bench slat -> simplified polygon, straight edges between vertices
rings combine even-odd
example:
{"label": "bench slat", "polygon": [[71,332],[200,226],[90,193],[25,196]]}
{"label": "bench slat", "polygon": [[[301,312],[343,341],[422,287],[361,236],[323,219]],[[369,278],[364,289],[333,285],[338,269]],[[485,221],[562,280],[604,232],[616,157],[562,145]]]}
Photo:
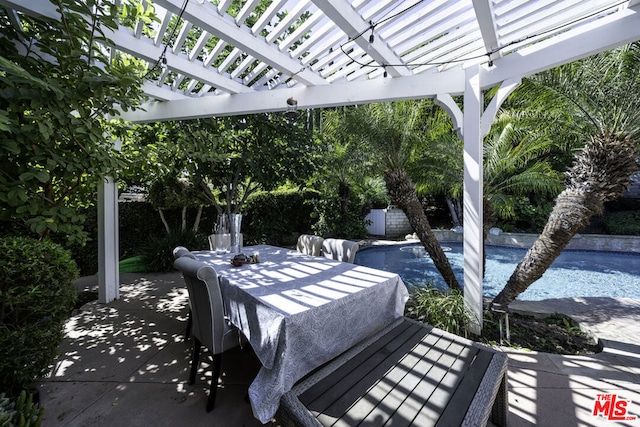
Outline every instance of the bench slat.
{"label": "bench slat", "polygon": [[[407,373],[414,369],[415,365],[432,353],[432,349],[441,338],[433,333],[425,336],[413,336],[411,342],[412,348],[405,351],[396,352],[387,359],[383,367],[377,371],[373,371],[364,377],[362,382],[344,393],[341,407],[335,409],[343,410],[348,409],[349,416],[366,422],[371,418],[377,418],[380,412],[382,417],[387,418],[396,408],[393,403],[389,403],[389,394],[395,390],[404,390],[405,394],[415,387],[410,383],[416,379],[412,377],[407,378]],[[351,366],[355,373],[360,372],[359,366]],[[352,403],[352,407],[348,407],[345,403]],[[395,399],[391,397],[391,402]]]}
{"label": "bench slat", "polygon": [[281,408],[283,426],[331,426],[335,427],[376,426],[473,426],[486,424],[489,418],[497,425],[505,425],[507,407],[506,372],[507,359],[505,355],[468,340],[402,317],[384,330],[365,340],[301,382],[283,397]]}
{"label": "bench slat", "polygon": [[[370,386],[391,367],[398,358],[412,347],[414,342],[430,332],[421,328],[410,328],[394,329],[400,335],[389,334],[390,339],[385,346],[381,347],[373,356],[367,352],[360,353],[341,369],[334,372],[326,378],[322,385],[322,394],[318,394],[319,390],[314,390],[315,399],[309,402],[308,398],[311,394],[305,394],[304,399],[305,405],[315,412],[322,412],[332,414],[337,418],[342,415],[341,409],[346,410],[352,403],[354,397],[365,393]],[[345,392],[352,389],[359,390],[344,397]]]}
{"label": "bench slat", "polygon": [[[422,375],[421,380],[411,394],[404,397],[417,409],[408,414],[412,417],[400,417],[407,420],[402,422],[397,421],[392,425],[432,425],[436,422],[451,396],[460,382],[460,373],[464,371],[467,361],[473,358],[478,350],[474,348],[470,348],[454,341],[437,361],[432,363],[433,367],[427,371],[429,359],[425,360],[423,364],[416,369],[416,375]],[[406,402],[404,406],[409,406]]]}
{"label": "bench slat", "polygon": [[465,374],[459,387],[457,387],[454,394],[449,398],[448,403],[436,425],[445,426],[461,425],[467,410],[478,388],[486,370],[494,355],[484,351],[478,353],[474,359],[467,365]]}

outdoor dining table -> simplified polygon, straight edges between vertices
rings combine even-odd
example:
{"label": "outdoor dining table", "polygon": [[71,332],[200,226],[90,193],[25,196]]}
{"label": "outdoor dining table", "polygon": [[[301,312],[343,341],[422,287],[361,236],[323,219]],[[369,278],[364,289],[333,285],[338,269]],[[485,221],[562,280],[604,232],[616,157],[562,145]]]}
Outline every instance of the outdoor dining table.
{"label": "outdoor dining table", "polygon": [[231,322],[242,331],[262,364],[261,369],[248,390],[254,416],[263,423],[269,422],[277,412],[281,396],[292,388],[296,382],[312,371],[383,328],[402,315],[408,295],[405,285],[397,274],[320,257],[309,256],[290,249],[264,245],[243,248],[243,253],[247,255],[258,253],[259,262],[235,267],[231,262],[234,254],[217,255],[214,251],[194,251],[197,258],[212,265],[218,273],[224,304]]}

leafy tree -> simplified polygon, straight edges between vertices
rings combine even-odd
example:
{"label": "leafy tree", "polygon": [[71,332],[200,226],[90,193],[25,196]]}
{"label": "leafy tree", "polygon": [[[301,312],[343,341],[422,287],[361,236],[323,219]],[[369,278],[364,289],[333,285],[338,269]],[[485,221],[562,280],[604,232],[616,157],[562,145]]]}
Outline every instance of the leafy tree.
{"label": "leafy tree", "polygon": [[541,276],[566,246],[574,235],[588,225],[592,215],[602,215],[605,202],[618,198],[629,185],[631,175],[638,170],[637,159],[639,155],[637,149],[638,133],[640,126],[640,81],[637,77],[640,70],[640,45],[636,43],[546,72],[529,79],[521,96],[527,96],[533,101],[555,106],[560,102],[589,132],[584,148],[575,158],[574,164],[566,173],[566,188],[559,196],[542,233],[518,265],[504,288],[494,299],[493,304],[509,304],[532,283]]}
{"label": "leafy tree", "polygon": [[303,183],[314,170],[313,159],[316,146],[303,124],[290,123],[279,114],[259,114],[257,115],[158,123],[151,126],[139,126],[128,138],[123,151],[132,161],[132,168],[125,173],[127,183],[142,185],[154,190],[150,193],[156,207],[197,206],[213,205],[218,213],[239,213],[248,197],[258,190],[271,190],[286,182]]}
{"label": "leafy tree", "polygon": [[454,132],[450,118],[443,109],[435,109],[430,124],[430,134],[434,135],[428,140],[428,147],[416,153],[415,159],[409,166],[409,171],[416,183],[416,187],[420,195],[427,194],[440,194],[445,196],[454,226],[462,226],[463,220],[462,204],[463,186],[463,142]]}
{"label": "leafy tree", "polygon": [[126,57],[110,58],[107,39],[101,30],[105,28],[116,28],[116,8],[113,2],[78,2],[70,0],[54,0],[54,4],[60,14],[60,19],[20,15],[21,25],[15,27],[7,9],[0,8],[0,126],[0,221],[16,221],[37,236],[44,237],[53,233],[64,235],[71,242],[82,242],[86,237],[82,226],[84,219],[73,207],[84,200],[83,192],[94,191],[95,186],[105,175],[115,173],[121,165],[113,148],[113,141],[105,135],[109,128],[104,116],[117,116],[119,108],[125,111],[138,104],[141,93],[137,64]]}
{"label": "leafy tree", "polygon": [[334,235],[346,238],[362,238],[367,233],[364,221],[365,212],[363,212],[367,190],[372,190],[371,171],[374,160],[371,151],[366,146],[356,143],[350,135],[342,132],[342,123],[331,118],[340,117],[345,108],[339,107],[333,111],[325,110],[319,133],[322,140],[323,148],[322,156],[317,161],[319,171],[315,178],[315,184],[322,188],[324,195],[316,204],[316,209],[319,219],[314,226],[314,232],[323,235]]}

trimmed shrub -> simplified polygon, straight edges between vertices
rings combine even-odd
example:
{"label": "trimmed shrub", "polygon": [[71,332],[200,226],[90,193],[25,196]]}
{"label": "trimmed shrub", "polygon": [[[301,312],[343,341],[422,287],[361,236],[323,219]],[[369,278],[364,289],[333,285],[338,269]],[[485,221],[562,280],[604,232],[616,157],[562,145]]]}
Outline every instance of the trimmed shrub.
{"label": "trimmed shrub", "polygon": [[77,294],[73,282],[78,276],[78,270],[69,252],[51,241],[38,241],[21,237],[0,237],[0,252],[3,256],[0,260],[0,358],[0,389],[14,396],[22,390],[28,390],[36,379],[46,374],[57,353],[59,345],[63,338],[63,325],[74,305]]}

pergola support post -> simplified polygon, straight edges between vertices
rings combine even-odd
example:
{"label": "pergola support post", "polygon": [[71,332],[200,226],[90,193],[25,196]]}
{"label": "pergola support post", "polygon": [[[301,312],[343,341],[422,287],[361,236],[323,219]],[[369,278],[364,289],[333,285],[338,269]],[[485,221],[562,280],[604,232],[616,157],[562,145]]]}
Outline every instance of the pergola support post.
{"label": "pergola support post", "polygon": [[118,189],[116,183],[113,178],[106,176],[98,188],[98,261],[99,267],[98,276],[99,290],[98,299],[100,303],[108,303],[119,298],[119,244],[118,209]]}
{"label": "pergola support post", "polygon": [[463,118],[464,140],[464,178],[463,211],[464,224],[463,231],[464,249],[464,304],[478,322],[472,325],[470,332],[480,335],[482,329],[483,317],[483,286],[482,282],[483,260],[483,149],[481,130],[481,117],[483,109],[483,96],[481,88],[479,65],[466,69],[466,79],[464,97],[464,114]]}

